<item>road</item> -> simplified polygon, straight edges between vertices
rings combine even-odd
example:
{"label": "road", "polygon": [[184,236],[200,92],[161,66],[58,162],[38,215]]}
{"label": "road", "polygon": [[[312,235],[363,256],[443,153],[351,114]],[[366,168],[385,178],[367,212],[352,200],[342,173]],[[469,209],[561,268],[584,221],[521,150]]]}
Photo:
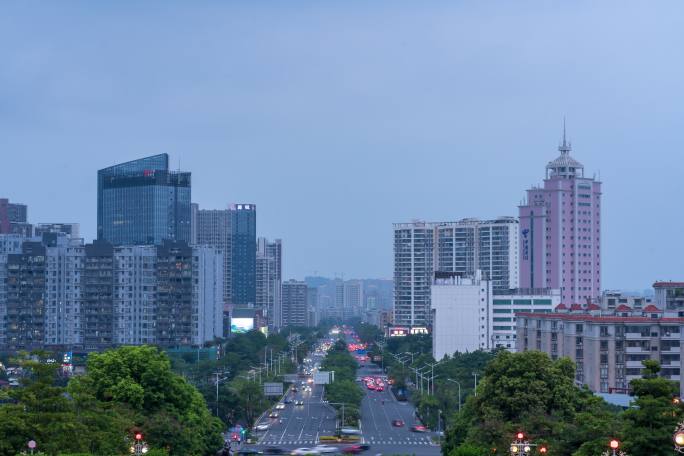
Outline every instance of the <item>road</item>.
{"label": "road", "polygon": [[[361,408],[361,427],[363,442],[370,445],[370,449],[363,454],[370,455],[400,455],[435,456],[441,454],[440,447],[432,443],[433,433],[421,433],[411,432],[411,426],[419,423],[415,417],[414,407],[409,403],[397,401],[388,388],[384,392],[369,391],[362,382],[358,382],[365,394]],[[257,423],[269,423],[269,430],[258,433],[258,444],[248,446],[252,449],[263,450],[268,447],[276,447],[287,450],[303,447],[315,447],[319,442],[318,438],[323,435],[332,435],[336,434],[337,417],[334,409],[324,402],[324,386],[314,384],[311,392],[303,392],[300,384],[296,393],[289,392],[286,396],[294,401],[301,400],[305,403],[300,406],[288,403],[283,410],[278,410],[279,418],[268,418],[268,412]],[[382,376],[381,368],[369,363],[359,367],[356,375],[360,378],[367,375]],[[312,366],[320,365],[324,355],[311,354]],[[391,422],[398,419],[406,424],[402,427],[394,427]],[[346,445],[338,445],[342,448]]]}
{"label": "road", "polygon": [[[362,402],[361,412],[362,430],[365,442],[371,445],[371,454],[381,453],[385,455],[397,454],[436,455],[442,454],[440,447],[432,444],[433,433],[417,433],[410,430],[412,425],[420,424],[415,417],[415,409],[410,403],[397,401],[389,389],[379,392],[369,390],[362,386],[366,394]],[[383,375],[381,369],[371,363],[357,370],[358,377],[363,377],[368,375],[377,376]],[[403,427],[396,427],[391,424],[395,420],[401,420],[405,423]]]}
{"label": "road", "polygon": [[[285,409],[278,411],[279,417],[275,419],[268,418],[268,412],[257,423],[269,423],[268,431],[258,433],[259,439],[257,444],[249,447],[259,450],[269,447],[277,447],[285,449],[291,449],[317,446],[319,435],[334,435],[336,431],[336,412],[331,406],[324,402],[324,385],[312,385],[312,392],[303,392],[300,384],[296,393],[290,392],[285,396],[293,401],[300,400],[305,403],[299,407],[293,403],[285,405]],[[318,368],[325,354],[309,354],[311,361],[310,366]]]}

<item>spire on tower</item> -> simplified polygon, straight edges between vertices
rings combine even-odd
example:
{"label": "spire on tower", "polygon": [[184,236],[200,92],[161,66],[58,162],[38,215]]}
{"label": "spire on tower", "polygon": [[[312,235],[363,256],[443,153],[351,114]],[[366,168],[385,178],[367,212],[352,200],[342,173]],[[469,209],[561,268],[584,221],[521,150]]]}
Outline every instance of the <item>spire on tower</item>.
{"label": "spire on tower", "polygon": [[564,115],[563,120],[563,138],[562,143],[558,148],[562,155],[568,154],[571,150],[571,146],[570,142],[567,141],[566,136],[566,120]]}

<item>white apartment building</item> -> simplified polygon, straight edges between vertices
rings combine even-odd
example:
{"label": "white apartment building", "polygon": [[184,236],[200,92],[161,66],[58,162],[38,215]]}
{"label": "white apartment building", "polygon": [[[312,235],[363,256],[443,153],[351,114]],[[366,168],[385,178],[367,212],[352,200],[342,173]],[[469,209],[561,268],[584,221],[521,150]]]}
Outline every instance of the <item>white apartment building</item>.
{"label": "white apartment building", "polygon": [[518,288],[519,282],[518,255],[519,231],[517,219],[512,217],[501,217],[494,220],[465,219],[455,222],[428,223],[421,221],[394,224],[394,324],[399,326],[424,327],[431,324],[430,305],[431,286],[435,272],[453,272],[464,276],[473,276],[477,270],[481,270],[484,278],[492,282],[492,289],[498,291]]}

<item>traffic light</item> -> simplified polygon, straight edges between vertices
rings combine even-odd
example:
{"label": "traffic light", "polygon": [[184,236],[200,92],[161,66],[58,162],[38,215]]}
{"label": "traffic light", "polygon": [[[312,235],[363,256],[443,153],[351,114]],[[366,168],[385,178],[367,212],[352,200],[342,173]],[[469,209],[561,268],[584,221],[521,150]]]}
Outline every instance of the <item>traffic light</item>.
{"label": "traffic light", "polygon": [[524,438],[524,433],[522,432],[518,432],[516,436],[518,440],[523,440]]}
{"label": "traffic light", "polygon": [[541,446],[539,449],[539,452],[542,454],[546,454],[547,452],[547,448],[545,446]]}
{"label": "traffic light", "polygon": [[619,441],[615,439],[612,439],[610,442],[610,448],[613,449],[618,449],[619,447]]}
{"label": "traffic light", "polygon": [[135,440],[139,442],[140,441],[144,438],[143,437],[142,433],[138,432],[135,435]]}

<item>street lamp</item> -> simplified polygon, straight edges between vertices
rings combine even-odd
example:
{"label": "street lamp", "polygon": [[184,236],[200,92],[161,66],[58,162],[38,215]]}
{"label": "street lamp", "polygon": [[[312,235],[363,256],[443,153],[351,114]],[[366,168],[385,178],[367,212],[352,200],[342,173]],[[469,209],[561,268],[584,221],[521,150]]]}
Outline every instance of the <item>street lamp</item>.
{"label": "street lamp", "polygon": [[674,449],[679,453],[684,453],[684,422],[678,425],[673,436],[674,444],[675,444]]}
{"label": "street lamp", "polygon": [[601,456],[629,456],[624,452],[620,450],[619,451],[620,443],[617,439],[611,439],[609,443],[610,451],[608,450],[604,451]]}
{"label": "street lamp", "polygon": [[458,410],[460,413],[461,409],[461,386],[460,382],[450,378],[445,379],[450,382],[454,383],[458,385]]}

